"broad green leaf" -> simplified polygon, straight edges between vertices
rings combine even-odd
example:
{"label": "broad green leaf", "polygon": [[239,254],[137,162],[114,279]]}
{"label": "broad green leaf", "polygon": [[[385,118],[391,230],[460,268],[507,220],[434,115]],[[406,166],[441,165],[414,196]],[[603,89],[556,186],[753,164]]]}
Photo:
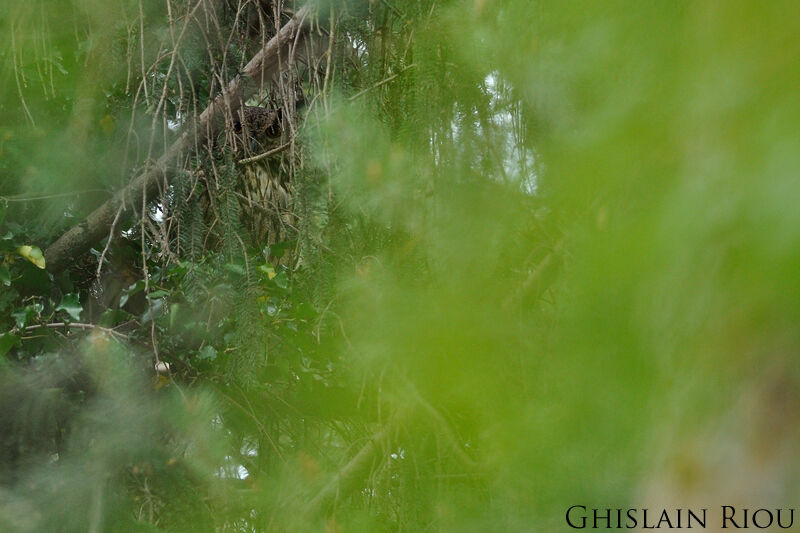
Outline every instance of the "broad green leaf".
{"label": "broad green leaf", "polygon": [[271,265],[266,264],[260,266],[259,269],[261,272],[266,274],[269,280],[270,279],[271,280],[276,277],[277,274],[274,269]]}
{"label": "broad green leaf", "polygon": [[212,361],[216,359],[217,355],[217,351],[214,347],[210,345],[206,345],[197,353],[196,359],[201,360],[205,360]]}
{"label": "broad green leaf", "polygon": [[3,285],[8,286],[11,284],[11,280],[9,271],[6,265],[0,265],[0,281]]}
{"label": "broad green leaf", "polygon": [[288,277],[285,272],[281,272],[277,275],[276,275],[274,280],[277,286],[281,288],[282,289],[286,289],[288,286]]}
{"label": "broad green leaf", "polygon": [[168,295],[169,295],[169,291],[163,290],[158,290],[152,292],[147,295],[148,298],[152,300],[162,298]]}
{"label": "broad green leaf", "polygon": [[120,299],[119,306],[122,307],[127,303],[129,297],[143,290],[145,286],[144,280],[139,280],[127,288],[128,289],[123,290]]}
{"label": "broad green leaf", "polygon": [[0,334],[0,357],[5,356],[13,347],[21,345],[20,336],[12,333],[7,332]]}
{"label": "broad green leaf", "polygon": [[20,262],[20,276],[14,278],[14,286],[19,288],[21,292],[35,292],[39,294],[43,294],[51,288],[53,279],[52,275],[46,270],[39,267],[28,261]]}
{"label": "broad green leaf", "polygon": [[225,265],[225,269],[233,273],[238,275],[243,276],[246,274],[245,270],[241,265],[230,263],[226,264]]}
{"label": "broad green leaf", "polygon": [[280,259],[284,256],[287,250],[296,245],[296,241],[286,241],[282,242],[276,243],[269,246],[269,257]]}
{"label": "broad green leaf", "polygon": [[110,327],[128,320],[132,320],[133,315],[121,309],[107,309],[100,317],[97,322],[100,326]]}
{"label": "broad green leaf", "polygon": [[17,253],[29,261],[36,266],[41,269],[45,269],[45,259],[42,252],[40,248],[36,246],[26,245],[21,246],[17,249]]}
{"label": "broad green leaf", "polygon": [[164,303],[164,299],[157,299],[155,300],[151,300],[151,305],[149,309],[142,315],[141,322],[142,324],[146,324],[155,318],[158,318],[162,314]]}
{"label": "broad green leaf", "polygon": [[12,312],[11,315],[15,320],[16,323],[19,328],[23,328],[26,327],[35,313],[35,309],[29,305],[22,309]]}
{"label": "broad green leaf", "polygon": [[56,307],[56,311],[66,311],[73,320],[79,320],[83,308],[80,302],[78,294],[73,293],[64,295],[60,304]]}

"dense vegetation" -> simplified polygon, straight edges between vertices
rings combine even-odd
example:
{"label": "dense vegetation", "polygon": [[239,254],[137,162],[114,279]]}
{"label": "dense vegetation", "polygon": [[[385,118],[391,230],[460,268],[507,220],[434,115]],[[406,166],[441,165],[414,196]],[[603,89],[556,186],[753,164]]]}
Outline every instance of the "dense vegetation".
{"label": "dense vegetation", "polygon": [[[357,0],[301,4],[272,0],[33,0],[0,5],[0,531],[508,531],[564,529],[564,511],[576,503],[606,508],[737,503],[774,506],[798,499],[795,416],[800,412],[797,357],[800,346],[800,214],[797,7],[791,3],[550,3],[521,0]],[[281,111],[268,147],[245,141],[236,117],[242,103]],[[280,186],[259,206],[243,182],[266,175]],[[260,53],[276,60],[268,75],[252,78],[249,62]],[[264,219],[281,228],[259,233],[253,221]],[[292,212],[276,215],[276,193]]]}

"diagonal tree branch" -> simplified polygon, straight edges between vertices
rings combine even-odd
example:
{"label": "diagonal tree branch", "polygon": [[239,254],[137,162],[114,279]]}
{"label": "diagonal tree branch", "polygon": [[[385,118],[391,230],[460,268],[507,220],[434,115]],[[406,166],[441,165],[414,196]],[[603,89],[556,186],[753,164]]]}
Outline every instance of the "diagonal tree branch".
{"label": "diagonal tree branch", "polygon": [[396,429],[398,422],[394,421],[385,426],[378,432],[369,438],[367,442],[349,462],[315,495],[307,505],[307,511],[312,514],[324,512],[340,497],[345,498],[361,483],[366,479],[386,446],[391,433]]}
{"label": "diagonal tree branch", "polygon": [[94,211],[83,221],[66,232],[48,247],[44,253],[48,271],[55,273],[60,272],[77,256],[83,254],[94,244],[106,236],[111,225],[120,212],[124,218],[135,210],[135,205],[142,205],[142,200],[156,196],[159,180],[171,177],[170,167],[172,162],[195,145],[195,139],[210,139],[224,121],[226,112],[235,113],[246,99],[255,93],[261,81],[270,79],[287,61],[288,51],[307,35],[311,9],[306,6],[297,11],[290,21],[285,24],[246,65],[242,73],[232,80],[227,86],[190,125],[186,126],[180,136],[159,159],[140,173],[126,186]]}

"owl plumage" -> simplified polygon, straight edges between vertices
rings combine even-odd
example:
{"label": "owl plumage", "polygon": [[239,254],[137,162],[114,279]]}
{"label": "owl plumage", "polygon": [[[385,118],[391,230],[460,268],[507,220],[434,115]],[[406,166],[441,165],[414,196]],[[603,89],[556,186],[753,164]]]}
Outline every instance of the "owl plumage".
{"label": "owl plumage", "polygon": [[238,135],[245,135],[252,139],[262,143],[267,139],[281,136],[281,125],[282,113],[281,109],[273,110],[257,106],[243,106],[237,114],[233,122],[234,133]]}
{"label": "owl plumage", "polygon": [[[293,223],[292,204],[292,188],[285,171],[281,171],[280,161],[275,158],[267,158],[242,164],[238,188],[242,223],[249,231],[253,244],[257,246],[271,245],[288,240]],[[238,151],[246,158],[269,150],[283,134],[283,118],[281,109],[275,110],[254,106],[244,106],[233,121],[233,132],[237,137]]]}

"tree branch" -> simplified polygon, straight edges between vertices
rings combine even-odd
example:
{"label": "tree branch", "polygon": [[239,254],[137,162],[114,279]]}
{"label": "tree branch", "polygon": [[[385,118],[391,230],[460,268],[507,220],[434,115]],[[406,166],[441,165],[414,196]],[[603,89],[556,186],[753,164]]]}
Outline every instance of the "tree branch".
{"label": "tree branch", "polygon": [[391,433],[397,426],[396,420],[386,425],[369,439],[353,458],[321,489],[307,505],[308,512],[312,514],[327,510],[339,497],[345,497],[366,478],[383,451]]}
{"label": "tree branch", "polygon": [[300,9],[265,45],[244,68],[243,72],[231,81],[227,86],[190,125],[186,126],[180,136],[159,159],[140,173],[126,186],[94,211],[84,220],[66,232],[46,249],[44,253],[48,270],[53,273],[61,272],[75,257],[84,253],[96,242],[100,241],[107,233],[118,212],[127,217],[134,211],[136,204],[143,205],[142,198],[147,199],[156,195],[160,178],[170,180],[173,174],[170,170],[172,161],[195,145],[195,138],[210,139],[224,121],[226,112],[235,113],[246,99],[256,92],[259,82],[270,79],[286,62],[286,54],[281,58],[282,53],[297,45],[299,41],[307,32],[310,8],[306,6]]}
{"label": "tree branch", "polygon": [[95,324],[91,324],[74,322],[69,323],[65,322],[53,323],[39,324],[25,327],[23,331],[31,331],[42,328],[66,328],[64,329],[75,328],[89,330],[89,329],[102,331],[115,337],[119,337],[129,339],[128,335],[118,332],[113,329],[100,326]]}
{"label": "tree branch", "polygon": [[247,158],[242,159],[237,162],[238,164],[243,165],[259,161],[278,153],[292,145],[292,141],[291,140],[287,142],[261,154]]}

